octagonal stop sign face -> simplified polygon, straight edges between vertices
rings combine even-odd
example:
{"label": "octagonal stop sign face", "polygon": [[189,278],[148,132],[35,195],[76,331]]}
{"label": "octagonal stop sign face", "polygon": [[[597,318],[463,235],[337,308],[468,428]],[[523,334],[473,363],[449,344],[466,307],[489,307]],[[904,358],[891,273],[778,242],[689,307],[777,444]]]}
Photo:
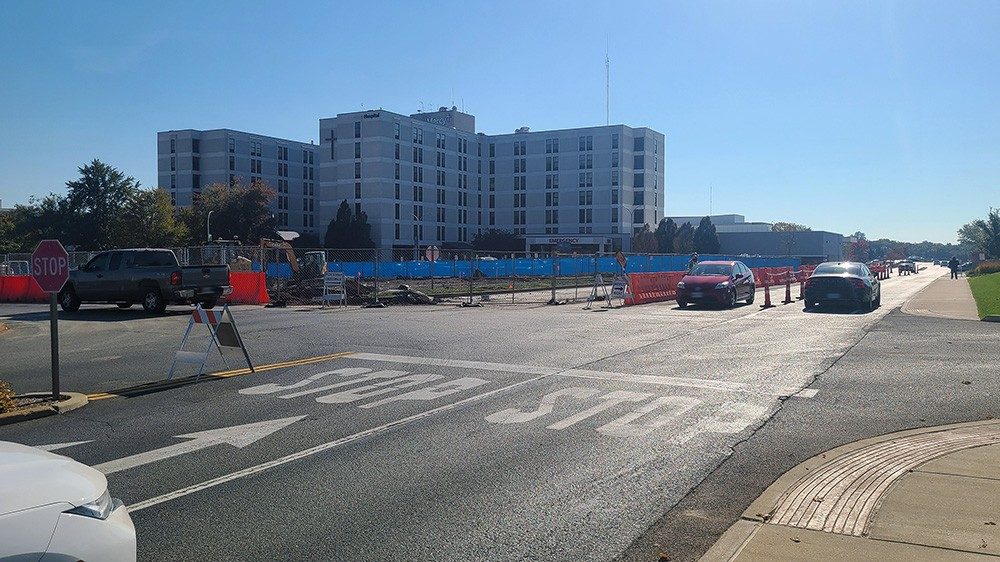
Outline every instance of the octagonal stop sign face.
{"label": "octagonal stop sign face", "polygon": [[69,255],[58,240],[42,240],[32,254],[30,264],[32,276],[44,292],[51,293],[58,293],[69,278]]}

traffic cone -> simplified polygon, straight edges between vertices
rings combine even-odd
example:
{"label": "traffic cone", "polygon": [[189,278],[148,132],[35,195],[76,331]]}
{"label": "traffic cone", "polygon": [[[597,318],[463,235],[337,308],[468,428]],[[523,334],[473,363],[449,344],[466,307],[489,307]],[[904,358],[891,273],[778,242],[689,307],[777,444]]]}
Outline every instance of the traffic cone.
{"label": "traffic cone", "polygon": [[791,279],[792,277],[791,270],[790,267],[786,273],[786,280],[785,289],[786,287],[785,298],[782,304],[788,304],[794,302],[791,297]]}
{"label": "traffic cone", "polygon": [[764,279],[765,297],[764,305],[761,305],[762,310],[763,309],[771,308],[775,306],[771,302],[769,280],[770,275],[767,271],[763,275]]}

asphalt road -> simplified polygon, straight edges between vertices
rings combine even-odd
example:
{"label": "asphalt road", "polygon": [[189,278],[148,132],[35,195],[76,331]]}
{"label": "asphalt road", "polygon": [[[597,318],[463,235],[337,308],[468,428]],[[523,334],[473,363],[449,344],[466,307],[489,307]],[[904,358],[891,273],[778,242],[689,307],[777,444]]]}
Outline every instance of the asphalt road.
{"label": "asphalt road", "polygon": [[[0,427],[0,438],[36,445],[82,442],[57,450],[108,472],[112,491],[133,508],[142,559],[503,560],[651,560],[667,541],[680,557],[695,556],[740,513],[739,502],[781,474],[772,472],[826,443],[914,421],[922,405],[915,390],[893,402],[877,386],[899,394],[933,357],[907,355],[901,367],[886,345],[919,351],[941,334],[912,329],[921,322],[888,314],[939,274],[935,268],[919,275],[894,278],[883,283],[883,307],[874,313],[804,311],[799,303],[763,310],[756,304],[730,310],[678,309],[671,303],[590,312],[579,306],[396,307],[380,310],[234,309],[241,330],[258,365],[344,352],[348,355],[132,397],[99,400],[66,415]],[[153,319],[133,312],[87,307],[61,321],[66,389],[99,392],[163,378],[188,320],[185,313]],[[0,317],[13,328],[0,337],[4,377],[19,390],[46,388],[48,358],[43,307],[0,304]],[[784,428],[770,438],[782,446],[780,457],[754,467],[754,460],[772,455],[764,441],[755,456],[743,459],[779,420]],[[881,400],[910,410],[861,413],[870,423],[850,424],[860,408],[885,406]],[[869,379],[853,374],[831,381],[842,366],[864,364]],[[881,397],[870,404],[856,386],[873,384]],[[699,526],[692,509],[711,511]],[[889,342],[865,352],[879,334]],[[231,366],[239,366],[239,354],[228,353]],[[737,481],[751,464],[747,484]],[[955,400],[974,385],[961,385]],[[747,488],[730,495],[724,486]],[[224,368],[217,356],[211,368]]]}

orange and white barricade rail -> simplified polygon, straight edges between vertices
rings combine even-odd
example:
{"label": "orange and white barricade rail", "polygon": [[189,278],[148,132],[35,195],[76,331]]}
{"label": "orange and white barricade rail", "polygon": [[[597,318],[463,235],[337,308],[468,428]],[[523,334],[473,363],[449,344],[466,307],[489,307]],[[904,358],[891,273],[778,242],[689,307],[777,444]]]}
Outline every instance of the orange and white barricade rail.
{"label": "orange and white barricade rail", "polygon": [[[169,372],[168,379],[172,378],[179,362],[198,365],[197,379],[201,377],[213,345],[217,349],[224,363],[228,369],[228,362],[222,350],[223,347],[238,348],[242,350],[244,357],[251,372],[255,370],[227,303],[220,311],[202,309],[200,302],[194,308],[186,330]],[[205,325],[208,329],[210,337],[204,352],[184,350],[193,330],[196,325]]]}

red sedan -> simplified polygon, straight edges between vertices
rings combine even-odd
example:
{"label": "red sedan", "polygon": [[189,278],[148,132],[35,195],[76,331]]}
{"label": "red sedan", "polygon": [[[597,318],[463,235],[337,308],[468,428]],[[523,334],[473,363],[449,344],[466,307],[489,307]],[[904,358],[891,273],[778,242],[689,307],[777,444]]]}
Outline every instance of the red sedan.
{"label": "red sedan", "polygon": [[705,261],[697,264],[677,285],[677,303],[682,308],[693,302],[709,302],[733,308],[739,300],[745,300],[749,304],[753,303],[756,289],[752,271],[740,261]]}

